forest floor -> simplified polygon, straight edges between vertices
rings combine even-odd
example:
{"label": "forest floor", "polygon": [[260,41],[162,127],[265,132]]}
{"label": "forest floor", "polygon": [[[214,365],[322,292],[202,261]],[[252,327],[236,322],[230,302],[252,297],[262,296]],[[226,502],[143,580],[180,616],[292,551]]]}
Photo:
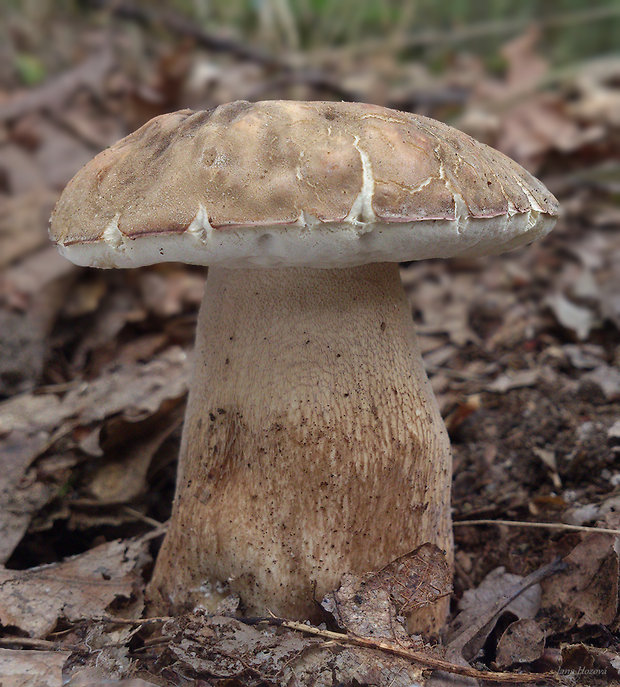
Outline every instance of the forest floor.
{"label": "forest floor", "polygon": [[[27,89],[7,76],[0,88],[0,559],[0,679],[1,685],[110,685],[390,685],[525,684],[608,685],[620,680],[618,573],[620,538],[620,58],[591,61],[561,74],[553,74],[538,50],[538,32],[532,28],[504,46],[504,72],[491,75],[482,61],[459,53],[440,76],[379,50],[361,56],[342,50],[275,62],[230,39],[215,47],[211,37],[185,24],[170,22],[167,42],[126,16],[107,26],[49,27],[56,46],[64,32],[74,37],[48,59],[58,68],[45,82]],[[47,219],[58,194],[75,172],[99,151],[155,115],[184,107],[205,109],[233,99],[358,99],[441,118],[506,152],[541,178],[561,202],[562,214],[554,231],[538,244],[501,256],[477,260],[426,261],[401,266],[428,372],[451,438],[454,458],[453,511],[456,555],[450,618],[442,637],[397,636],[370,598],[362,609],[375,632],[365,636],[340,614],[314,630],[275,619],[248,626],[230,598],[215,616],[198,611],[179,618],[145,619],[144,591],[170,513],[196,317],[206,275],[203,269],[173,264],[123,271],[96,271],[71,266],[47,240]],[[408,560],[409,603],[421,602],[436,572],[434,558],[418,550]],[[26,27],[12,27],[19,43]]]}

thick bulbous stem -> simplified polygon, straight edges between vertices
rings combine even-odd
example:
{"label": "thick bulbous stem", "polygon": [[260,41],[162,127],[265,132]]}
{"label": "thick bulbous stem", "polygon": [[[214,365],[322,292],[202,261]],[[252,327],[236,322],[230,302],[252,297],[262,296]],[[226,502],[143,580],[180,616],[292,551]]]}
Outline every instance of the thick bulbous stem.
{"label": "thick bulbous stem", "polygon": [[[452,560],[450,505],[451,459],[447,434],[419,354],[413,325],[396,264],[374,264],[354,268],[326,270],[306,268],[210,270],[198,325],[194,367],[184,429],[173,515],[150,585],[150,596],[158,610],[166,613],[203,602],[208,583],[225,580],[239,594],[247,613],[317,619],[319,602],[346,572],[363,573],[375,570],[426,542],[435,543]],[[448,607],[446,598],[411,619],[413,628],[436,630],[442,624]]]}

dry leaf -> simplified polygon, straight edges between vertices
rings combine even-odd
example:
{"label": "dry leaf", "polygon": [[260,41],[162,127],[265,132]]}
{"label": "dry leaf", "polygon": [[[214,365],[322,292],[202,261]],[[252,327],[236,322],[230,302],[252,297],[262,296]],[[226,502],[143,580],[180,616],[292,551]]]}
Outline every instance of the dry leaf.
{"label": "dry leaf", "polygon": [[423,687],[427,683],[422,667],[410,661],[379,651],[357,647],[343,646],[326,646],[320,649],[314,648],[300,655],[282,674],[287,679],[280,684],[295,685],[302,687],[332,687],[336,685],[355,686],[359,685],[395,687]]}
{"label": "dry leaf", "polygon": [[67,292],[78,271],[76,267],[60,256],[54,248],[50,247],[27,257],[4,274],[0,286],[0,349],[4,353],[0,358],[0,395],[11,394],[31,388],[40,377],[49,346],[49,334],[58,314],[62,308]]}
{"label": "dry leaf", "polygon": [[92,382],[80,382],[60,398],[56,393],[34,394],[23,394],[0,404],[0,451],[3,447],[1,437],[15,430],[31,436],[43,431],[50,435],[66,425],[74,426],[87,426],[117,414],[131,422],[136,422],[154,414],[166,400],[180,398],[186,393],[189,370],[188,358],[183,350],[175,347],[169,349],[161,355],[148,363],[122,366],[108,372]]}
{"label": "dry leaf", "polygon": [[526,663],[536,660],[541,657],[545,644],[545,635],[535,620],[526,618],[515,621],[508,626],[498,641],[496,663],[501,667],[507,667],[517,663]]}
{"label": "dry leaf", "polygon": [[17,259],[22,258],[35,249],[43,245],[47,245],[48,238],[46,229],[49,215],[57,194],[43,189],[38,189],[10,197],[4,198],[0,197],[0,268],[4,268]]}
{"label": "dry leaf", "polygon": [[46,503],[55,491],[55,485],[48,482],[44,483],[26,477],[32,462],[48,445],[47,435],[43,432],[29,436],[18,430],[11,433],[0,441],[0,473],[4,477],[0,483],[0,564],[6,563],[25,533],[34,514]]}
{"label": "dry leaf", "polygon": [[557,673],[571,680],[571,684],[582,684],[591,687],[607,687],[611,685],[617,685],[620,678],[620,654],[612,649],[605,649],[578,644],[563,646],[561,655],[562,659],[562,664]]}
{"label": "dry leaf", "polygon": [[615,55],[596,59],[586,62],[577,75],[574,81],[575,92],[570,103],[570,113],[578,119],[604,124],[610,127],[620,127],[620,92],[617,86],[620,75],[620,61]]}
{"label": "dry leaf", "polygon": [[597,319],[594,313],[588,308],[581,306],[575,304],[559,293],[548,297],[546,301],[558,321],[562,326],[575,332],[578,339],[582,341],[588,338],[591,331],[597,324]]}
{"label": "dry leaf", "polygon": [[70,652],[62,651],[14,650],[0,648],[0,686],[5,687],[60,687],[63,683],[62,670],[65,663],[70,656]]}
{"label": "dry leaf", "polygon": [[59,619],[64,618],[70,621],[101,615],[106,611],[112,602],[119,598],[140,597],[142,592],[141,568],[149,561],[146,540],[117,540],[99,546],[83,554],[69,558],[62,562],[26,570],[0,570],[0,623],[5,626],[13,626],[33,637],[43,637],[51,632]]}
{"label": "dry leaf", "polygon": [[443,553],[437,546],[427,543],[393,561],[377,572],[361,576],[349,574],[343,576],[342,583],[338,590],[328,593],[322,601],[322,606],[334,616],[341,627],[354,634],[365,637],[396,639],[410,645],[410,639],[402,622],[397,616],[429,605],[451,592],[451,571]]}
{"label": "dry leaf", "polygon": [[614,619],[618,603],[618,555],[614,548],[614,536],[604,534],[592,534],[587,536],[564,558],[567,568],[552,578],[542,582],[543,592],[539,622],[543,628],[559,632],[591,624],[610,625]]}
{"label": "dry leaf", "polygon": [[[57,483],[50,479],[41,482],[26,477],[32,465],[61,438],[78,427],[88,427],[112,417],[116,422],[115,432],[120,435],[119,423],[134,424],[157,413],[162,407],[169,413],[184,395],[187,387],[188,361],[184,352],[178,348],[168,350],[158,358],[146,364],[136,364],[123,366],[89,383],[83,382],[62,396],[56,393],[24,394],[0,403],[0,466],[5,478],[0,484],[0,564],[7,561],[25,533],[33,517],[55,492]],[[108,495],[104,498],[105,486],[96,487],[98,495],[105,499],[116,501],[131,499],[142,487],[147,460],[136,445],[137,462],[144,458],[140,470],[129,476],[124,470],[117,471],[116,487],[110,486],[111,472],[102,478],[108,486]],[[176,421],[165,421],[161,433],[166,435],[173,430]],[[153,439],[153,451],[164,438]],[[93,449],[98,448],[98,426]],[[112,467],[102,469],[112,471]]]}
{"label": "dry leaf", "polygon": [[101,504],[113,504],[126,503],[131,501],[144,492],[146,485],[147,472],[153,456],[163,443],[180,424],[180,418],[170,422],[162,422],[161,426],[148,436],[139,438],[127,448],[114,451],[114,460],[104,463],[95,473],[90,482],[88,489]]}
{"label": "dry leaf", "polygon": [[404,659],[370,649],[340,645],[287,630],[270,627],[252,627],[232,618],[195,615],[180,633],[177,619],[166,626],[163,631],[172,638],[169,651],[175,656],[174,671],[180,676],[185,676],[188,670],[197,678],[237,679],[244,685],[249,678],[259,676],[266,683],[304,687],[331,687],[335,685],[389,685],[393,687],[410,687],[424,684],[421,668]]}
{"label": "dry leaf", "polygon": [[499,393],[505,393],[512,389],[534,386],[539,380],[540,372],[535,369],[528,369],[515,372],[506,373],[502,374],[486,387],[487,391]]}
{"label": "dry leaf", "polygon": [[521,34],[504,45],[501,50],[502,56],[506,59],[508,66],[506,77],[507,86],[511,89],[517,91],[524,86],[529,86],[541,79],[548,69],[547,61],[537,53],[541,37],[541,32],[539,28],[532,24]]}
{"label": "dry leaf", "polygon": [[620,399],[620,371],[617,367],[613,367],[608,365],[601,365],[592,371],[585,374],[581,377],[580,386],[584,383],[590,383],[595,385],[601,392],[608,401],[616,401]]}
{"label": "dry leaf", "polygon": [[205,275],[204,271],[196,272],[183,269],[176,265],[159,265],[157,269],[144,270],[139,275],[139,284],[143,302],[149,311],[162,318],[170,317],[181,313],[188,305],[195,309],[200,305],[204,293]]}
{"label": "dry leaf", "polygon": [[[562,518],[564,522],[574,525],[583,525],[604,519],[608,514],[616,512],[620,514],[620,493],[613,493],[599,502],[573,506],[565,510]],[[620,429],[620,423],[617,423],[619,431]]]}
{"label": "dry leaf", "polygon": [[425,543],[413,551],[396,559],[374,574],[369,582],[373,586],[387,590],[395,605],[398,613],[406,613],[412,610],[422,608],[451,593],[452,589],[451,579],[452,575],[444,554],[438,547],[432,544]]}
{"label": "dry leaf", "polygon": [[94,668],[87,668],[76,671],[67,682],[63,682],[63,687],[160,687],[155,683],[147,681],[140,678],[116,679],[111,678],[109,672]]}
{"label": "dry leaf", "polygon": [[348,632],[357,636],[395,640],[407,645],[410,639],[402,621],[398,619],[393,601],[388,590],[372,583],[366,584],[364,578],[349,574],[344,574],[339,589],[326,595],[320,605],[334,616],[339,626]]}
{"label": "dry leaf", "polygon": [[196,614],[190,617],[189,621],[179,634],[176,620],[165,627],[163,632],[173,638],[170,649],[181,667],[190,669],[202,677],[232,678],[241,676],[249,669],[274,678],[300,654],[321,641],[290,631],[281,631],[274,628],[257,629],[232,618],[215,616],[211,617]]}
{"label": "dry leaf", "polygon": [[466,659],[472,659],[481,648],[494,627],[500,613],[510,612],[519,619],[534,617],[539,608],[541,591],[540,584],[528,584],[532,577],[542,572],[544,568],[539,569],[526,578],[506,572],[504,567],[499,567],[489,573],[477,588],[465,591],[459,603],[460,613],[450,624],[447,637],[451,657],[455,660],[461,655]]}
{"label": "dry leaf", "polygon": [[[506,594],[507,590],[521,583],[526,578],[522,576],[506,572],[502,565],[490,572],[477,588],[465,591],[459,603],[460,611],[475,611],[483,606],[487,606],[495,602]],[[541,587],[537,584],[527,589],[508,604],[505,609],[520,618],[533,618],[540,607]]]}
{"label": "dry leaf", "polygon": [[593,369],[604,363],[605,351],[603,347],[595,345],[582,344],[578,345],[574,344],[567,344],[561,347],[573,367],[580,370],[582,369],[587,370]]}

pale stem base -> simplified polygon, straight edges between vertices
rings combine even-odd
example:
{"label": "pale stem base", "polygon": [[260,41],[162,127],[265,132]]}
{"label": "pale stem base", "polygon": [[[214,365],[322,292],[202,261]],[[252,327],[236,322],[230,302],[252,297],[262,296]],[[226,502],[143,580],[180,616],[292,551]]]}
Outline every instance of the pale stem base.
{"label": "pale stem base", "polygon": [[[227,270],[211,267],[198,324],[194,372],[191,382],[172,519],[154,573],[149,596],[164,613],[208,602],[208,591],[215,581],[228,581],[249,614],[274,614],[296,619],[319,618],[319,603],[327,591],[336,588],[344,572],[363,573],[376,570],[427,541],[438,545],[452,562],[450,506],[451,458],[447,434],[419,354],[409,308],[395,264],[376,264],[333,270],[301,268]],[[447,598],[411,618],[411,626],[421,630],[437,630],[446,618]]]}

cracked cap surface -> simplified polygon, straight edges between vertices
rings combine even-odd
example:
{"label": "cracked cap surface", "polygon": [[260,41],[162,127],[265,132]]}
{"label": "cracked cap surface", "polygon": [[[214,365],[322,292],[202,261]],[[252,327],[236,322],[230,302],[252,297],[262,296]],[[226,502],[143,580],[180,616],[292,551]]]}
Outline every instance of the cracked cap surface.
{"label": "cracked cap surface", "polygon": [[51,216],[50,236],[68,258],[79,264],[105,267],[142,265],[171,260],[236,267],[301,265],[322,267],[502,252],[540,237],[551,230],[558,212],[558,202],[541,183],[511,159],[454,128],[422,116],[359,103],[268,101],[253,103],[238,101],[202,113],[185,110],[157,117],[94,158],[68,183]]}

